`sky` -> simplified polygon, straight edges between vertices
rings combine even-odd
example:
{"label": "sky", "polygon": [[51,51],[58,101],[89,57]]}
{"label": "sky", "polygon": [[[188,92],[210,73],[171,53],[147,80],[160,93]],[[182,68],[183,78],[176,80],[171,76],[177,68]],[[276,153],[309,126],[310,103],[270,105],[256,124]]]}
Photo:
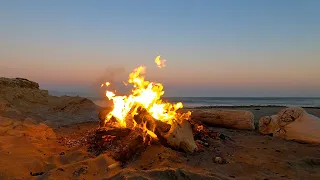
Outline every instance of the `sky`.
{"label": "sky", "polygon": [[[203,96],[224,97],[287,96],[320,97],[320,1],[314,0],[305,1],[299,0],[244,0],[240,1],[236,0],[193,0],[158,1],[152,0],[78,1],[33,1],[0,0],[0,76],[11,77],[23,77],[38,82],[41,88],[62,92],[78,92],[84,94],[101,95],[100,84],[105,81],[112,81],[121,89],[120,84],[134,68],[144,64],[147,68],[146,78],[164,84],[165,96]],[[159,69],[154,63],[154,58],[158,55],[167,60],[165,68]]]}

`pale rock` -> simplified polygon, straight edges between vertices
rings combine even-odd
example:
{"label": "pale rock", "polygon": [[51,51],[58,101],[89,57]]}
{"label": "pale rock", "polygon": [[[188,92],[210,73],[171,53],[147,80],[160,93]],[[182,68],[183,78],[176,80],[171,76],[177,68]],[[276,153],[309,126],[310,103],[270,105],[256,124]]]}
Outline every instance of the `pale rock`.
{"label": "pale rock", "polygon": [[164,136],[166,139],[168,144],[172,147],[176,149],[181,149],[186,152],[188,153],[192,153],[198,149],[193,136],[191,125],[188,120],[185,120],[180,123],[174,121],[169,131]]}
{"label": "pale rock", "polygon": [[292,107],[281,110],[277,115],[262,117],[259,121],[259,129],[260,133],[265,134],[272,134],[279,137],[283,138],[287,140],[292,140],[300,142],[309,143],[320,143],[320,119],[317,117],[307,113],[303,108],[297,107]]}

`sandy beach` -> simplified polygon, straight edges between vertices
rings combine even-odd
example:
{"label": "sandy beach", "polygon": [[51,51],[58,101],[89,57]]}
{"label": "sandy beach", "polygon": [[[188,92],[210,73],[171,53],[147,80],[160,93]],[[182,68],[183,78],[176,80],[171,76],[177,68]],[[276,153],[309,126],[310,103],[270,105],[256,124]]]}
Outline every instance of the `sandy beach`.
{"label": "sandy beach", "polygon": [[[80,177],[87,179],[103,178],[120,179],[133,178],[162,179],[319,179],[320,175],[319,171],[320,165],[320,145],[303,144],[291,141],[286,141],[280,138],[267,136],[263,136],[257,131],[236,130],[223,128],[211,128],[215,131],[224,134],[230,137],[233,141],[211,139],[209,147],[206,147],[203,152],[197,152],[191,155],[173,150],[170,148],[159,145],[151,145],[135,159],[130,162],[123,168],[118,168],[111,171],[106,171],[106,167],[98,170],[88,167],[88,172]],[[71,139],[81,137],[81,133],[91,130],[97,127],[96,123],[83,123],[57,129],[56,131],[59,136]],[[264,107],[244,108],[236,108],[241,109],[252,110],[256,118],[277,112],[283,108]],[[57,177],[62,178],[66,176],[72,178],[72,174],[77,168],[72,168],[64,173],[58,173],[51,170],[47,177]],[[218,156],[227,160],[227,164],[217,164],[213,159]],[[307,109],[307,111],[316,115],[320,114],[320,109]],[[83,149],[83,153],[86,148],[80,148],[77,150]],[[101,165],[97,164],[93,167]]]}
{"label": "sandy beach", "polygon": [[[96,157],[89,152],[86,144],[77,143],[90,132],[98,128],[98,122],[89,122],[87,123],[77,123],[52,129],[56,137],[52,139],[31,138],[27,136],[17,136],[17,134],[6,136],[1,136],[1,146],[0,156],[2,160],[0,165],[1,169],[0,175],[1,179],[32,179],[38,177],[42,179],[102,179],[106,178],[115,179],[145,178],[152,179],[192,179],[196,178],[203,179],[319,179],[320,175],[319,171],[320,165],[320,146],[288,141],[279,138],[267,136],[263,136],[257,131],[236,130],[223,128],[211,128],[214,130],[230,137],[233,141],[211,139],[209,146],[205,148],[203,152],[197,152],[191,155],[168,148],[161,145],[153,145],[149,146],[138,156],[129,162],[123,167],[118,167],[108,171],[107,167],[115,162],[112,158],[102,154]],[[255,116],[258,117],[281,109],[264,107],[259,110],[254,111]],[[227,162],[226,164],[218,164],[213,161],[216,156],[224,158]],[[309,109],[311,113],[319,114],[320,110],[316,109]],[[31,176],[37,173],[44,173],[39,176]]]}
{"label": "sandy beach", "polygon": [[[241,130],[213,127],[209,127],[210,130],[229,138],[208,138],[208,144],[192,154],[185,153],[157,143],[149,145],[133,158],[118,166],[108,151],[98,154],[93,153],[90,149],[90,137],[99,127],[98,111],[105,109],[95,105],[91,100],[79,97],[57,97],[49,95],[46,91],[40,89],[36,83],[23,79],[2,79],[0,121],[0,179],[311,179],[320,179],[320,145],[300,143],[266,135],[261,135],[258,130]],[[276,114],[284,107],[233,107],[232,109],[251,111],[254,115],[256,127],[259,120],[263,116]],[[320,117],[320,109],[314,108],[304,108],[309,113]],[[217,156],[222,159],[221,163],[216,161]],[[226,109],[221,107],[212,109]],[[193,111],[197,109],[187,109]]]}

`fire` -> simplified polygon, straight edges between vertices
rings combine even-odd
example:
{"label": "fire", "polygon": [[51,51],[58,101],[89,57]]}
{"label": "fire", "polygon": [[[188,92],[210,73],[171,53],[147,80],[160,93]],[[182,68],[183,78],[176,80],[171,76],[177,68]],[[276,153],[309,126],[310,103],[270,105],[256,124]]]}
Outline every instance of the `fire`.
{"label": "fire", "polygon": [[[175,121],[179,121],[190,118],[191,112],[186,113],[182,114],[177,113],[177,110],[183,108],[183,104],[180,102],[173,104],[165,102],[161,99],[164,93],[164,86],[160,83],[152,82],[145,80],[145,76],[144,76],[146,69],[143,65],[133,70],[133,72],[129,74],[128,84],[133,85],[132,93],[127,96],[117,96],[114,92],[106,90],[106,96],[108,99],[113,101],[113,108],[111,112],[107,115],[105,119],[105,123],[111,120],[111,119],[115,119],[121,127],[129,127],[129,123],[128,125],[126,120],[131,119],[134,127],[138,126],[141,128],[152,137],[157,137],[153,132],[153,130],[147,129],[145,124],[139,125],[134,120],[133,116],[137,114],[139,108],[145,109],[154,119],[161,121],[168,124],[172,124],[174,120]],[[156,59],[156,64],[160,67],[158,63],[157,59],[160,60],[160,55]],[[164,68],[163,59],[160,64],[162,68],[163,66]]]}
{"label": "fire", "polygon": [[155,62],[159,68],[161,68],[165,67],[165,64],[166,60],[162,59],[160,59],[160,56],[158,56],[155,58]]}
{"label": "fire", "polygon": [[101,87],[105,86],[104,85],[108,87],[109,86],[112,84],[109,82],[105,82],[107,83],[101,84]]}

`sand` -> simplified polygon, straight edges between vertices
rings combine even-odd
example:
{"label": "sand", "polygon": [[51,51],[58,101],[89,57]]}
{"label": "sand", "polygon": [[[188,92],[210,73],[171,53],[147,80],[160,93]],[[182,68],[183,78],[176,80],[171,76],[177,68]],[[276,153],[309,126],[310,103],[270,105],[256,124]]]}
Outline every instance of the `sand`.
{"label": "sand", "polygon": [[[117,167],[111,170],[107,167],[116,162],[105,154],[95,156],[89,152],[84,137],[99,126],[97,122],[75,123],[63,126],[55,127],[32,121],[30,118],[24,121],[1,117],[0,156],[0,179],[258,179],[320,179],[320,145],[303,144],[274,137],[260,135],[257,130],[253,131],[237,130],[211,127],[212,129],[230,137],[233,140],[210,139],[209,147],[205,147],[203,152],[197,152],[193,154],[188,154],[170,149],[161,145],[150,145],[140,155],[122,167]],[[281,108],[271,107],[254,107],[246,108],[242,107],[236,109],[245,109],[253,112],[257,120],[263,116],[277,113]],[[320,117],[320,109],[306,109],[310,113]],[[215,157],[220,157],[225,160],[226,164],[218,164],[214,161]]]}
{"label": "sand", "polygon": [[[102,109],[87,98],[65,96],[61,97],[52,96],[45,90],[40,90],[38,83],[21,78],[10,79],[0,77],[0,179],[99,179],[229,179],[320,179],[320,145],[303,144],[274,137],[261,135],[257,130],[251,131],[210,127],[215,131],[231,138],[227,139],[208,139],[209,146],[198,152],[189,155],[158,144],[150,145],[138,156],[121,166],[112,166],[117,162],[105,153],[98,155],[88,151],[89,146],[88,138],[99,126],[99,117],[98,112]],[[254,113],[256,125],[261,116],[277,114],[283,107],[233,107],[233,109],[249,110]],[[320,117],[320,109],[312,108],[306,108],[306,112]],[[218,156],[225,163],[219,164],[215,160]]]}

